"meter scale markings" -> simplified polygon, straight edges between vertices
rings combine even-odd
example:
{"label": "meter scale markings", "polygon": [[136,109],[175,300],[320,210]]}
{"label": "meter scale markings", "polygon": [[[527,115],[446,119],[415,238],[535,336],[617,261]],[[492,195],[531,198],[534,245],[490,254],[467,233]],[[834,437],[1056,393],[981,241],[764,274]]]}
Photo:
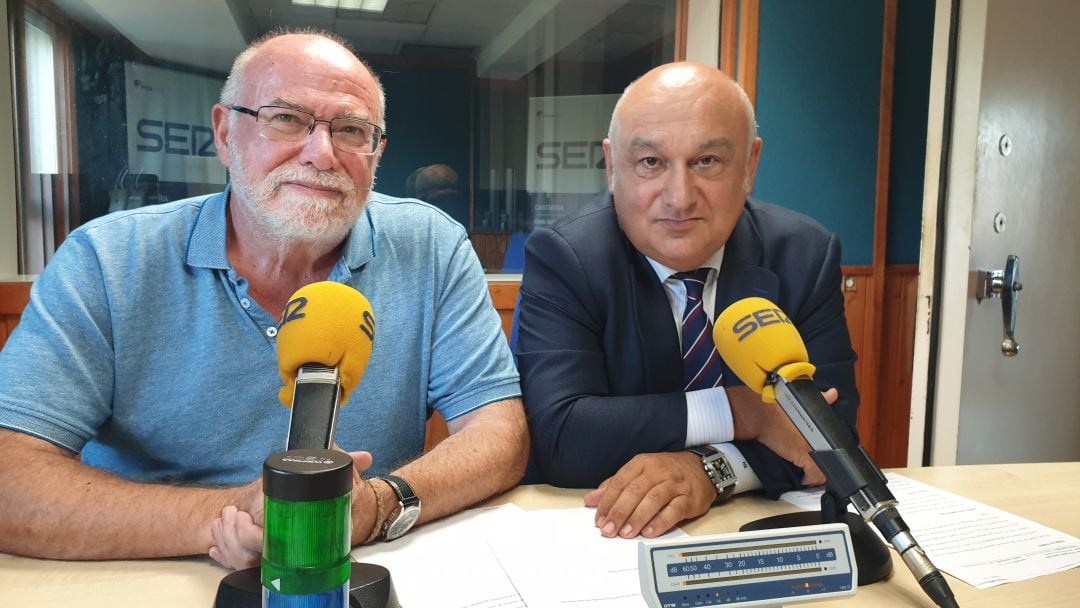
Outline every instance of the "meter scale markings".
{"label": "meter scale markings", "polygon": [[820,541],[798,541],[698,550],[679,551],[674,557],[685,561],[668,564],[667,575],[673,578],[688,577],[681,583],[686,586],[754,579],[778,575],[809,574],[827,571],[829,562],[836,562],[835,548],[823,546]]}

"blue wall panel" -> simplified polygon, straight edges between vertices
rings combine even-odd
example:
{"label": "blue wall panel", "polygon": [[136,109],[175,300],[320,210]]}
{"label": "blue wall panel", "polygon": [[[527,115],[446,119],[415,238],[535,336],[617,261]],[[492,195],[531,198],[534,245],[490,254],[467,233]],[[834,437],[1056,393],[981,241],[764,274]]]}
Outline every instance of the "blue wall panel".
{"label": "blue wall panel", "polygon": [[886,264],[917,264],[919,259],[924,182],[924,171],[930,70],[932,50],[934,7],[930,0],[904,1],[898,2],[896,36],[889,197],[889,208]]}
{"label": "blue wall panel", "polygon": [[839,235],[843,248],[843,265],[868,265],[872,263],[881,55],[884,10],[881,2],[858,0],[820,0],[813,2],[785,0],[761,0],[760,7],[757,89],[757,118],[764,145],[754,196],[803,212]]}

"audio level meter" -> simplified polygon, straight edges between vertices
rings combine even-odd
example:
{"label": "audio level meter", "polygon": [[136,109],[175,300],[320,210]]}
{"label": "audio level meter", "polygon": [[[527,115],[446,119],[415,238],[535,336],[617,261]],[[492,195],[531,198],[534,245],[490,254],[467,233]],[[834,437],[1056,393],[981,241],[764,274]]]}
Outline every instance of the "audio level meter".
{"label": "audio level meter", "polygon": [[821,524],[817,525],[723,534],[640,541],[638,549],[639,571],[642,595],[651,608],[692,608],[708,606],[776,606],[829,599],[852,595],[856,592],[858,574],[849,529],[845,524]]}

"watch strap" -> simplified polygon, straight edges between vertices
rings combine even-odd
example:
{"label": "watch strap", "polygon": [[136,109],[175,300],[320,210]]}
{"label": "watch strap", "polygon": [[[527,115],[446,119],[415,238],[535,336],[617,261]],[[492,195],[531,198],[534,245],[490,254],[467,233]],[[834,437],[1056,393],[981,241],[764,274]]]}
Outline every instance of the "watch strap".
{"label": "watch strap", "polygon": [[384,481],[392,488],[397,496],[399,502],[403,508],[419,501],[414,492],[409,484],[399,477],[387,474],[379,477]]}
{"label": "watch strap", "polygon": [[[392,488],[398,502],[398,508],[390,510],[386,519],[383,524],[379,534],[384,540],[392,540],[401,536],[415,524],[421,504],[419,498],[412,489],[410,485],[401,478],[393,475],[385,475],[378,477]],[[409,516],[409,511],[415,511],[413,518],[408,526],[391,537],[390,531],[401,519]]]}

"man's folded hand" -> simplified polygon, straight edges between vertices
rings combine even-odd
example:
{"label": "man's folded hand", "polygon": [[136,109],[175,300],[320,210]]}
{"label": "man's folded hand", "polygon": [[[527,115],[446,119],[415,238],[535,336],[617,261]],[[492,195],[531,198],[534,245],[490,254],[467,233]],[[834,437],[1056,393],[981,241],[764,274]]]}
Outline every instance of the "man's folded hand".
{"label": "man's folded hand", "polygon": [[[762,401],[760,396],[747,387],[731,387],[726,389],[732,413],[736,440],[757,440],[778,455],[804,470],[803,486],[823,485],[826,481],[824,476],[809,454],[810,446],[778,404],[774,403],[769,404]],[[838,399],[837,389],[830,389],[821,394],[830,405]]]}
{"label": "man's folded hand", "polygon": [[715,488],[702,467],[701,459],[698,455],[684,451],[642,454],[634,457],[613,476],[585,496],[585,506],[596,507],[595,521],[603,536],[631,538],[641,535],[647,538],[659,537],[682,521],[702,515],[708,510],[716,498]]}

